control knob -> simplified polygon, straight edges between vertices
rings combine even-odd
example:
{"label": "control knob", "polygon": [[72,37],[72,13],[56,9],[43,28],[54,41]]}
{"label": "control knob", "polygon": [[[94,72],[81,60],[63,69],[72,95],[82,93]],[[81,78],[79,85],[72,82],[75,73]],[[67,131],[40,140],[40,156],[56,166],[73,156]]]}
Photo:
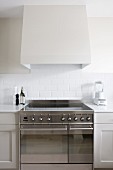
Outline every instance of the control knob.
{"label": "control knob", "polygon": [[89,121],[92,119],[89,117],[87,117],[86,120]]}
{"label": "control knob", "polygon": [[30,119],[33,121],[35,121],[35,117],[34,116]]}
{"label": "control knob", "polygon": [[38,119],[41,121],[44,119],[41,117]]}
{"label": "control knob", "polygon": [[80,120],[83,121],[84,121],[84,117],[81,117]]}
{"label": "control knob", "polygon": [[76,117],[73,119],[76,121],[79,119]]}
{"label": "control knob", "polygon": [[52,119],[49,117],[46,119],[49,121]]}
{"label": "control knob", "polygon": [[62,116],[61,121],[65,121],[65,117],[63,117]]}
{"label": "control knob", "polygon": [[68,117],[68,121],[71,121],[72,118],[70,117]]}

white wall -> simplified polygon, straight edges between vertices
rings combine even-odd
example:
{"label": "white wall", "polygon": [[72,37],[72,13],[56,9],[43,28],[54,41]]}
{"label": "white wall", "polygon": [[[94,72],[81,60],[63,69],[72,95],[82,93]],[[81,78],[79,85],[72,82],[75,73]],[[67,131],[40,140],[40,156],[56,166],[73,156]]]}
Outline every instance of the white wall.
{"label": "white wall", "polygon": [[22,85],[26,91],[27,98],[34,99],[34,98],[41,99],[70,99],[83,98],[85,102],[86,101],[92,101],[94,86],[94,82],[99,80],[103,81],[104,85],[105,93],[107,97],[109,100],[113,100],[113,74],[107,74],[87,73],[83,73],[82,69],[77,68],[73,65],[51,65],[47,66],[44,65],[40,66],[35,70],[35,68],[30,75],[23,74],[14,75],[8,74],[0,74],[0,104],[5,103],[11,103],[13,102],[13,98],[14,88],[16,85],[19,89]]}
{"label": "white wall", "polygon": [[[16,85],[19,89],[22,85],[26,91],[27,98],[48,99],[72,99],[81,98],[85,100],[83,101],[92,101],[92,99],[94,91],[94,82],[97,81],[103,81],[105,93],[109,101],[113,101],[113,74],[111,73],[105,73],[103,72],[106,72],[106,68],[107,66],[107,70],[109,70],[109,66],[111,70],[107,72],[112,72],[113,68],[112,66],[113,60],[113,52],[112,54],[113,46],[113,37],[112,20],[113,18],[108,18],[108,25],[104,24],[107,23],[106,17],[105,19],[101,26],[99,26],[100,24],[99,20],[95,18],[90,19],[90,32],[91,50],[93,58],[92,62],[93,62],[91,65],[82,70],[74,65],[39,65],[37,69],[33,69],[31,74],[0,74],[0,104],[5,103],[12,103],[13,101],[14,88]],[[101,52],[98,56],[95,52],[99,52],[98,48],[97,41],[98,43],[98,36],[100,36],[99,43],[100,41]],[[102,61],[107,61],[104,62],[104,66],[102,71],[103,73],[95,73],[93,72],[99,72],[98,68],[101,68],[101,62]],[[107,33],[106,34],[104,38],[109,41],[104,41],[105,45],[104,47],[101,46],[102,38],[104,34],[105,31]],[[12,57],[12,61],[14,61],[14,53],[10,53]],[[7,51],[3,50],[3,54],[9,54]],[[7,62],[5,66],[7,68],[8,64],[8,60],[6,60]],[[107,27],[102,28],[102,25],[107,25],[105,26]],[[109,50],[111,55],[107,56],[109,52]],[[104,52],[105,50],[106,54],[105,56],[104,56]],[[101,36],[100,35],[98,31],[100,30]],[[100,55],[102,53],[101,57],[101,61],[100,60]],[[6,48],[6,50],[10,49],[11,48]],[[102,58],[102,56],[103,56],[105,57],[107,58]],[[94,58],[95,60],[95,66],[94,63]],[[14,43],[16,41],[13,41],[13,45]],[[2,66],[3,68],[3,63],[0,67]],[[111,59],[111,60],[108,60],[108,58]],[[98,60],[99,59],[100,63]],[[108,62],[109,61],[109,65]]]}
{"label": "white wall", "polygon": [[16,18],[0,18],[0,73],[27,73],[30,71],[24,67],[20,63],[20,53],[21,45],[22,27],[22,19]]}
{"label": "white wall", "polygon": [[85,68],[85,71],[90,72],[94,72],[109,73],[113,73],[113,17],[90,17],[89,19],[88,17],[89,32],[90,42],[91,56],[92,62],[91,60],[91,65]]}

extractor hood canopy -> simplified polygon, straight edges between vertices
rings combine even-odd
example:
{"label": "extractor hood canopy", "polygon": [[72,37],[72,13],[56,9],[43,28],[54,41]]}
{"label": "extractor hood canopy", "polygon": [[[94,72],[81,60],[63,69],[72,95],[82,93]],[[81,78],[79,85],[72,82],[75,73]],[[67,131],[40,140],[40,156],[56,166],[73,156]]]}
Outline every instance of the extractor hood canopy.
{"label": "extractor hood canopy", "polygon": [[30,64],[83,64],[85,65],[90,63],[90,50],[88,30],[88,25],[87,20],[86,9],[85,5],[27,5],[29,6],[24,6],[23,21],[22,35],[21,56],[21,63],[25,65]]}

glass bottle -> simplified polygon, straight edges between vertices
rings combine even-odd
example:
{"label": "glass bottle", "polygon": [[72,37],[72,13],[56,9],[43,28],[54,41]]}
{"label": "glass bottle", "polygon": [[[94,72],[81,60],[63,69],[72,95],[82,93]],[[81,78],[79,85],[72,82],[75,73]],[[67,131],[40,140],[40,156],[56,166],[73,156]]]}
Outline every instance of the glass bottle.
{"label": "glass bottle", "polygon": [[23,91],[23,87],[21,87],[20,98],[20,104],[23,104],[24,106],[25,102],[25,93]]}

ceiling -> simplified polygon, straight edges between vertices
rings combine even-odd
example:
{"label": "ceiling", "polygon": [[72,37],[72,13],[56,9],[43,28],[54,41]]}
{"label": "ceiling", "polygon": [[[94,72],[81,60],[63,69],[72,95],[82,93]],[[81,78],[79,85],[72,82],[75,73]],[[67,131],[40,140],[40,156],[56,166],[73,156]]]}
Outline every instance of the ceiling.
{"label": "ceiling", "polygon": [[89,17],[113,17],[113,0],[0,0],[0,17],[18,17],[22,16],[23,10],[23,5],[86,5],[87,11],[88,18]]}

